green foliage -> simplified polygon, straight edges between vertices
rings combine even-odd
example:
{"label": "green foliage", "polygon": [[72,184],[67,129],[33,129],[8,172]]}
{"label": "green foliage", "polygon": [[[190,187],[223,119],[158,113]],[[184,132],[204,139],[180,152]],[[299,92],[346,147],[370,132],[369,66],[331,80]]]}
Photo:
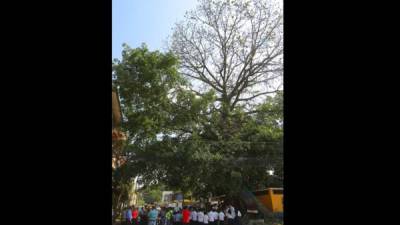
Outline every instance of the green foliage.
{"label": "green foliage", "polygon": [[148,204],[152,204],[156,202],[160,202],[161,200],[162,195],[162,191],[166,189],[165,188],[163,185],[152,185],[145,188],[145,189],[141,191],[141,193],[144,203]]}
{"label": "green foliage", "polygon": [[[155,181],[165,184],[166,189],[181,191],[185,194],[190,193],[197,197],[206,197],[210,193],[217,195],[223,194],[234,195],[244,188],[254,189],[268,185],[282,185],[281,182],[267,177],[266,170],[272,166],[278,176],[283,175],[282,151],[283,125],[283,93],[279,92],[273,97],[269,97],[255,108],[255,113],[250,113],[239,106],[229,110],[226,114],[222,113],[217,104],[217,98],[214,89],[199,95],[190,91],[188,82],[177,72],[178,62],[177,58],[171,53],[151,52],[144,46],[134,49],[124,46],[122,61],[115,61],[113,65],[113,86],[119,90],[124,118],[123,129],[129,133],[129,139],[123,151],[128,158],[126,165],[113,171],[113,187],[115,192],[127,189],[126,185],[136,176],[140,175],[140,182],[147,185]],[[147,189],[143,196],[145,202],[158,201],[157,195],[161,197],[160,190],[152,189]]]}
{"label": "green foliage", "polygon": [[144,44],[141,48],[131,49],[125,44],[121,61],[116,60],[113,65],[114,81],[114,86],[118,87],[120,97],[124,115],[129,123],[124,123],[125,129],[129,132],[131,140],[137,141],[142,140],[155,139],[157,134],[162,132],[172,109],[171,100],[169,97],[170,92],[184,83],[184,80],[177,74],[177,59],[170,53],[162,53],[158,51],[150,52]]}

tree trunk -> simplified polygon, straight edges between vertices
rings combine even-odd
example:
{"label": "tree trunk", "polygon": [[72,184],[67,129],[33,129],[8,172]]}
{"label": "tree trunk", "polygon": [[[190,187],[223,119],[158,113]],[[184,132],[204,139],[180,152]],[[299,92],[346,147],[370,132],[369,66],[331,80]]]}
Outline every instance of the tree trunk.
{"label": "tree trunk", "polygon": [[222,133],[222,140],[224,140],[225,141],[230,139],[231,138],[230,129],[231,126],[230,121],[230,117],[231,111],[229,105],[230,107],[230,101],[226,95],[226,94],[223,95],[223,99],[221,102],[222,105],[221,110],[221,118],[220,125]]}

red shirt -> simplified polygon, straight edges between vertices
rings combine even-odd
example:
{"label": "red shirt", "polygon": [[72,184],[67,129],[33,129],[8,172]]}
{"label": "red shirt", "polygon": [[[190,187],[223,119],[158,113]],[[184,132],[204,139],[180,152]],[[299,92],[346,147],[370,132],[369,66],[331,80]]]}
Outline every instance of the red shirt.
{"label": "red shirt", "polygon": [[188,209],[184,209],[182,212],[182,222],[186,224],[188,224],[190,220],[190,211]]}
{"label": "red shirt", "polygon": [[133,210],[132,213],[132,218],[135,219],[138,217],[138,210]]}

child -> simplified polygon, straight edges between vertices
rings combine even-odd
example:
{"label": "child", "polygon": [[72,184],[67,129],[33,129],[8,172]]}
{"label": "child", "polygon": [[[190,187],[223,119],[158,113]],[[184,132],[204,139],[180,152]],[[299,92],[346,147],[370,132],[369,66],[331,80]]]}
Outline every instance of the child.
{"label": "child", "polygon": [[137,208],[133,206],[132,207],[132,224],[134,225],[138,225],[138,218],[139,214],[138,216],[139,213]]}
{"label": "child", "polygon": [[127,207],[125,214],[125,222],[127,225],[131,225],[132,217],[132,209],[129,207]]}
{"label": "child", "polygon": [[202,225],[204,220],[204,214],[202,209],[200,209],[197,214],[197,221],[198,225]]}
{"label": "child", "polygon": [[218,225],[223,225],[224,223],[224,219],[225,215],[221,207],[218,214]]}
{"label": "child", "polygon": [[214,217],[215,219],[214,214],[214,213],[212,209],[208,212],[207,217],[208,215],[208,220],[210,225],[215,225],[214,222]]}
{"label": "child", "polygon": [[204,225],[208,225],[209,222],[209,218],[208,214],[205,213],[203,219],[203,223]]}
{"label": "child", "polygon": [[182,215],[180,211],[176,211],[178,212],[175,212],[174,217],[174,225],[181,225],[182,217]]}
{"label": "child", "polygon": [[191,213],[191,225],[197,225],[197,213],[196,208],[193,207]]}
{"label": "child", "polygon": [[165,216],[166,218],[166,225],[172,225],[173,215],[173,211],[170,207],[168,210],[167,208],[167,212]]}

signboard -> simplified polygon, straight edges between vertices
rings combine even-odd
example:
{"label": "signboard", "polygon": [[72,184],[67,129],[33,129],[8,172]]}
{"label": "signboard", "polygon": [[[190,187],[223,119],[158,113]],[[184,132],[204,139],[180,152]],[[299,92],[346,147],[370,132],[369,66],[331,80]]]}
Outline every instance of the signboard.
{"label": "signboard", "polygon": [[171,202],[173,199],[173,195],[172,194],[169,194],[165,195],[164,201],[167,202]]}
{"label": "signboard", "polygon": [[183,201],[183,195],[181,193],[177,193],[176,195],[175,193],[174,200],[179,201]]}
{"label": "signboard", "polygon": [[173,192],[171,191],[166,191],[162,192],[162,197],[161,201],[165,203],[166,202],[172,202],[173,200]]}

